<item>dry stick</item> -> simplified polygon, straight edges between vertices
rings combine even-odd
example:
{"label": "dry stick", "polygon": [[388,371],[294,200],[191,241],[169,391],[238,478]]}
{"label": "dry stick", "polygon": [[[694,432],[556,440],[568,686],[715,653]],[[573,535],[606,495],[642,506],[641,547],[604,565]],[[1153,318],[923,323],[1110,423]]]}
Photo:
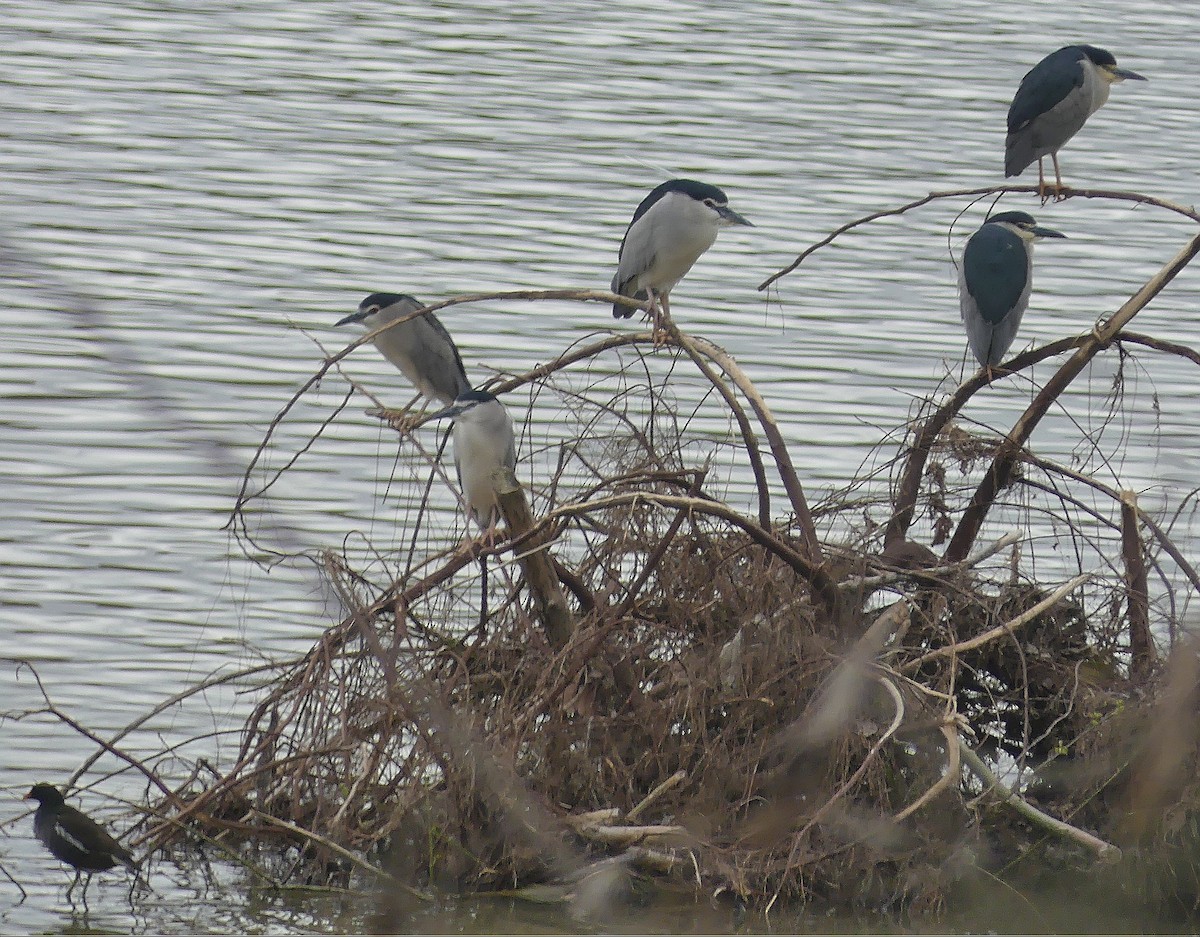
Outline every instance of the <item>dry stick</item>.
{"label": "dry stick", "polygon": [[1155,657],[1154,641],[1150,629],[1147,573],[1142,542],[1138,532],[1138,519],[1137,496],[1133,491],[1121,491],[1121,520],[1122,554],[1125,572],[1130,650],[1130,675],[1136,681],[1144,681],[1150,674]]}
{"label": "dry stick", "polygon": [[172,794],[170,790],[155,773],[139,760],[96,735],[56,706],[52,701],[36,669],[27,662],[8,658],[21,666],[28,668],[45,703],[45,708],[37,711],[46,713],[53,716],[81,735],[85,737],[110,754],[127,763],[141,773],[170,799]]}
{"label": "dry stick", "polygon": [[573,617],[548,554],[549,541],[545,527],[534,533],[534,520],[522,487],[511,469],[502,468],[493,473],[492,479],[500,510],[503,515],[510,534],[525,545],[519,559],[527,584],[534,595],[541,613],[543,627],[551,644],[558,651],[568,644],[575,630]]}
{"label": "dry stick", "polygon": [[602,824],[610,824],[620,816],[620,809],[611,807],[567,815],[564,820],[574,827]]}
{"label": "dry stick", "polygon": [[611,846],[626,846],[638,845],[648,840],[667,838],[675,840],[691,840],[695,838],[686,827],[676,825],[608,826],[588,825],[580,827],[576,831],[580,837],[602,845]]}
{"label": "dry stick", "polygon": [[738,364],[724,349],[703,338],[691,339],[701,351],[722,368],[746,397],[758,417],[775,459],[778,472],[788,496],[811,558],[816,562],[823,561],[823,554],[814,523],[803,489],[776,421],[765,400]]}
{"label": "dry stick", "polygon": [[1097,326],[1095,330],[1049,380],[1004,440],[983,479],[973,494],[944,555],[947,561],[959,561],[969,551],[996,496],[1009,483],[1025,442],[1046,412],[1099,351],[1108,346],[1124,326],[1184,268],[1200,250],[1200,235],[1197,235],[1170,261],[1140,289],[1107,321]]}
{"label": "dry stick", "polygon": [[[213,677],[182,691],[167,699],[125,726],[108,740],[109,744],[113,745],[157,715],[192,696],[222,684],[256,674],[264,671],[285,669],[285,664],[269,663],[255,666],[231,673]],[[101,757],[103,748],[87,758],[67,780],[66,787],[73,787],[78,779]]]}
{"label": "dry stick", "polygon": [[912,673],[926,662],[944,657],[953,657],[975,649],[1001,637],[1010,636],[1017,630],[1030,622],[1043,612],[1051,608],[1072,591],[1093,578],[1090,574],[1084,574],[1075,577],[1018,616],[975,637],[952,645],[940,647],[906,663],[900,670],[904,673]]}
{"label": "dry stick", "polygon": [[582,577],[555,557],[551,556],[550,558],[559,581],[571,591],[579,605],[581,611],[586,614],[595,610],[597,606],[597,600]]}
{"label": "dry stick", "polygon": [[663,315],[662,320],[673,342],[689,356],[697,368],[710,382],[724,400],[739,427],[755,479],[758,498],[759,523],[766,530],[772,527],[772,516],[769,490],[756,435],[745,412],[728,386],[709,366],[691,338],[680,331],[669,316]]}
{"label": "dry stick", "polygon": [[[1025,193],[1039,194],[1036,186],[1001,185],[982,188],[935,192],[897,207],[878,211],[847,223],[836,229],[824,238],[806,249],[789,265],[774,274],[761,283],[757,289],[761,291],[800,266],[806,258],[850,230],[880,219],[905,213],[911,210],[941,199],[983,196],[1004,193],[1020,194]],[[1082,190],[1063,187],[1062,197],[1100,198],[1131,201],[1141,204],[1147,204],[1176,213],[1200,223],[1200,212],[1157,198],[1136,193],[1107,190]]]}
{"label": "dry stick", "polygon": [[1118,343],[1127,343],[1139,344],[1155,350],[1186,358],[1195,364],[1200,365],[1200,352],[1186,345],[1138,333],[1123,331],[1114,339]]}
{"label": "dry stick", "polygon": [[1011,531],[978,550],[964,561],[954,564],[940,564],[936,566],[851,578],[838,582],[838,588],[843,591],[851,591],[863,588],[873,588],[911,579],[917,579],[935,584],[944,584],[944,577],[949,573],[972,568],[997,553],[1020,540],[1023,535],[1015,531]]}
{"label": "dry stick", "polygon": [[999,798],[1032,823],[1064,838],[1070,839],[1095,852],[1102,861],[1114,863],[1121,859],[1121,851],[1118,847],[1066,822],[1053,817],[1032,806],[1012,789],[1005,786],[959,735],[958,744],[963,760],[971,771]]}
{"label": "dry stick", "polygon": [[681,769],[659,784],[639,803],[629,811],[626,818],[628,822],[632,823],[665,793],[687,780],[688,774]]}
{"label": "dry stick", "polygon": [[24,901],[29,896],[23,887],[20,882],[13,877],[1,863],[0,865],[0,871],[11,883],[15,885],[21,895],[21,900]]}
{"label": "dry stick", "polygon": [[656,850],[638,846],[634,846],[624,852],[619,858],[627,858],[631,865],[650,873],[669,874],[675,871],[680,865],[684,864],[684,858]]}

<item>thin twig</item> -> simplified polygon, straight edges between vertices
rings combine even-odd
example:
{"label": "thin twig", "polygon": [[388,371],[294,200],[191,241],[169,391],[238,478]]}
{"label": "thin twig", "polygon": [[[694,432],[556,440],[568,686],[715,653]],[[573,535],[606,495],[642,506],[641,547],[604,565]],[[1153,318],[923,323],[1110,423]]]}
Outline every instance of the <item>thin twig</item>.
{"label": "thin twig", "polygon": [[[802,251],[792,263],[768,277],[757,288],[760,292],[800,266],[807,257],[831,243],[843,234],[856,228],[880,219],[902,214],[935,201],[968,197],[984,197],[995,194],[1041,194],[1037,186],[1021,185],[1003,185],[979,188],[934,192],[899,206],[874,212],[851,221],[839,227],[824,238]],[[1061,198],[1079,197],[1088,199],[1095,198],[1131,201],[1141,204],[1147,204],[1173,212],[1200,223],[1200,214],[1192,209],[1154,197],[1136,193],[1107,190],[1086,190],[1063,187],[1059,192]]]}

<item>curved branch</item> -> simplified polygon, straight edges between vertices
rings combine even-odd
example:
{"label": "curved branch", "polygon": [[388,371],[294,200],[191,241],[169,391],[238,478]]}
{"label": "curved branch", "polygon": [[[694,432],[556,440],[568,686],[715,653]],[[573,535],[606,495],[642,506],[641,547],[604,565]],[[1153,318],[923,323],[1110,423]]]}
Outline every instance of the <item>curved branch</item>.
{"label": "curved branch", "polygon": [[[770,276],[757,287],[760,292],[799,267],[807,257],[831,243],[843,234],[858,227],[883,218],[899,215],[938,200],[967,197],[983,197],[994,194],[1021,194],[1025,193],[1040,194],[1038,187],[1029,185],[999,185],[980,188],[935,192],[896,207],[878,211],[846,223],[800,253],[793,262]],[[1089,199],[1096,198],[1129,201],[1141,204],[1146,204],[1179,214],[1200,224],[1200,212],[1162,199],[1137,193],[1107,190],[1063,188],[1059,191],[1062,199],[1077,197]]]}
{"label": "curved branch", "polygon": [[943,790],[958,782],[961,777],[961,767],[959,739],[957,727],[953,721],[948,721],[939,727],[946,741],[947,765],[940,778],[919,797],[892,817],[893,822],[900,822],[919,810],[939,795]]}
{"label": "curved branch", "polygon": [[692,338],[680,331],[669,316],[664,313],[662,319],[672,341],[686,353],[698,369],[722,397],[738,425],[755,478],[758,498],[759,523],[765,528],[770,528],[772,521],[769,489],[756,435],[744,410],[731,390],[721,378],[708,366]]}
{"label": "curved branch", "polygon": [[765,400],[734,359],[724,349],[705,339],[697,338],[693,340],[699,349],[725,371],[746,397],[757,415],[773,454],[779,474],[806,543],[810,557],[819,563],[823,558],[822,550],[804,492],[777,423]]}
{"label": "curved branch", "polygon": [[1188,359],[1194,364],[1200,365],[1200,352],[1186,345],[1138,333],[1123,331],[1114,339],[1117,344],[1126,342],[1145,346],[1154,350]]}

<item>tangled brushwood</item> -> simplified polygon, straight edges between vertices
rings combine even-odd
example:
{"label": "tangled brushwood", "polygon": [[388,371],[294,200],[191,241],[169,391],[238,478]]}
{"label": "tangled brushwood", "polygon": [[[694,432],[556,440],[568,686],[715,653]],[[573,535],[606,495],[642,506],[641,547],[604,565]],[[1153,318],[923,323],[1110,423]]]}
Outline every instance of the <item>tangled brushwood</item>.
{"label": "tangled brushwood", "polygon": [[[971,867],[999,869],[1033,842],[1052,843],[1082,862],[1118,859],[1125,847],[1161,835],[1164,806],[1194,800],[1195,683],[1188,667],[1161,664],[1186,642],[1176,628],[1179,610],[1200,582],[1165,530],[1132,497],[1080,469],[1047,462],[1026,445],[1033,429],[1095,355],[1196,355],[1194,351],[1127,331],[1134,315],[1200,250],[1199,237],[1094,331],[1019,355],[1012,370],[1057,357],[1063,360],[1013,425],[998,433],[970,431],[961,416],[974,394],[1001,375],[980,373],[911,416],[903,444],[881,470],[810,506],[767,402],[724,350],[670,326],[665,348],[646,333],[604,337],[491,389],[569,414],[572,433],[523,450],[525,487],[498,477],[506,526],[496,543],[416,536],[406,554],[366,568],[347,552],[328,551],[319,560],[345,615],[260,695],[233,765],[174,790],[154,838],[247,834],[303,847],[290,873],[308,881],[343,882],[349,871],[399,883],[412,901],[433,888],[500,890],[585,903],[669,881],[760,907],[795,898],[851,907],[937,907]],[[1031,524],[1055,531],[1062,566],[1048,583],[1033,574]],[[686,420],[671,388],[686,372],[704,383],[704,399]],[[1013,532],[987,544],[977,538],[986,516],[1011,520]],[[609,293],[557,293],[519,295],[611,303]],[[383,413],[413,446],[419,420]],[[1080,438],[1095,465],[1109,461],[1099,439]],[[645,360],[673,362],[672,379],[654,378]],[[248,483],[237,518],[256,508]],[[316,381],[350,350],[328,358]]]}

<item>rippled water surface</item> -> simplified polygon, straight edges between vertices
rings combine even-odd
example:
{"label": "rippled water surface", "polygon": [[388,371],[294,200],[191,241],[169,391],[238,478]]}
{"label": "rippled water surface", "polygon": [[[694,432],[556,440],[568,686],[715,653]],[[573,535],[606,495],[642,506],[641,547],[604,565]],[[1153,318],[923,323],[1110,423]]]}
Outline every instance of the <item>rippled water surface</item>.
{"label": "rippled water surface", "polygon": [[[666,176],[687,174],[719,184],[756,227],[728,230],[671,296],[677,322],[729,349],[773,404],[813,502],[846,484],[920,399],[953,386],[964,355],[950,254],[984,216],[978,204],[947,234],[969,198],[946,200],[846,235],[764,294],[756,285],[838,224],[931,192],[999,183],[1005,110],[1020,76],[1047,51],[1079,39],[1105,46],[1151,81],[1122,85],[1062,156],[1067,181],[1194,203],[1200,147],[1192,3],[884,2],[573,3],[209,2],[0,2],[0,492],[0,654],[32,662],[56,706],[104,737],[206,675],[302,652],[331,620],[311,565],[253,566],[225,527],[244,471],[273,417],[330,352],[357,336],[330,328],[372,289],[407,291],[427,300],[480,291],[607,287],[624,227],[642,195]],[[330,430],[273,488],[272,513],[253,517],[262,544],[293,550],[337,549],[356,530],[384,550],[407,539],[415,467],[356,397]],[[1191,229],[1178,217],[1128,203],[1078,199],[1037,213],[1071,238],[1039,247],[1035,297],[1017,344],[1078,333],[1115,308],[1182,246]],[[1145,354],[1126,373],[1130,419],[1107,481],[1172,505],[1197,477],[1195,371],[1178,359]],[[598,305],[494,301],[454,307],[443,314],[475,379],[540,363],[614,321]],[[132,914],[120,886],[96,890],[90,924],[121,929],[341,929],[340,908],[271,904],[160,872],[155,893]],[[31,782],[67,778],[94,747],[51,716],[2,723],[0,820],[18,817]],[[9,930],[66,928],[65,873],[39,849],[26,818],[2,827],[0,864],[30,892],[24,902],[0,879],[0,925]],[[189,755],[230,756],[234,729],[254,697],[221,688],[165,713],[122,743],[135,756],[198,736]],[[263,470],[279,469],[341,402],[348,385],[335,374],[302,400],[280,430]],[[1187,270],[1137,320],[1138,331],[1197,345],[1196,270]],[[113,797],[140,797],[136,775],[108,756],[89,773],[85,807],[127,825]],[[573,429],[556,409],[526,402],[513,400],[526,453],[551,452]],[[404,404],[409,389],[370,346],[344,361],[344,371],[387,403]],[[1099,426],[1115,368],[1112,355],[1096,363],[1073,397],[1073,419]],[[1005,427],[1031,397],[1021,378],[979,397],[972,418]],[[33,673],[8,663],[0,673],[0,711],[43,708]],[[1057,414],[1033,437],[1040,453],[1069,463],[1079,428]],[[700,386],[678,365],[680,400],[695,402]],[[721,432],[725,422],[701,411],[695,430]],[[730,496],[748,498],[747,478],[734,471]],[[435,516],[453,527],[458,517],[444,497]]]}

